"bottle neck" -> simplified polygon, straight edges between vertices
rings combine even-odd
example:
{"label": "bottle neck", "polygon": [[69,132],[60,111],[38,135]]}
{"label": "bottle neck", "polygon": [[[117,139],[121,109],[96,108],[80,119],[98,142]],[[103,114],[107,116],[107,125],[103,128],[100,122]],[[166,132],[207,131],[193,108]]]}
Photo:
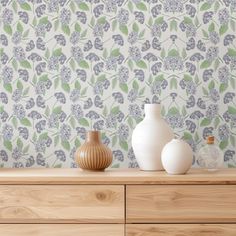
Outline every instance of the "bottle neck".
{"label": "bottle neck", "polygon": [[145,104],[144,110],[145,112],[145,118],[159,118],[160,120],[161,116],[161,105],[159,104]]}
{"label": "bottle neck", "polygon": [[100,142],[100,132],[98,131],[89,131],[87,132],[86,141],[89,142]]}

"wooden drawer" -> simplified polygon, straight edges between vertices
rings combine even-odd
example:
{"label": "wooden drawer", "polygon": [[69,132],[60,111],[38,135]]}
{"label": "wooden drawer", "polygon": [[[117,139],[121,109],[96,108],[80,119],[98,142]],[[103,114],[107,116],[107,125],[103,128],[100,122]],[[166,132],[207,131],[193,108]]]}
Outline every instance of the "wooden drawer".
{"label": "wooden drawer", "polygon": [[137,185],[127,186],[127,207],[127,223],[204,223],[236,223],[236,186],[234,185],[171,185],[155,185],[151,186]]}
{"label": "wooden drawer", "polygon": [[234,224],[179,224],[145,224],[131,224],[126,226],[126,236],[235,236],[236,234],[236,225]]}
{"label": "wooden drawer", "polygon": [[9,236],[46,236],[70,236],[74,235],[79,236],[95,236],[93,235],[100,236],[124,236],[124,225],[120,224],[108,224],[106,225],[102,224],[98,225],[94,224],[84,224],[82,225],[68,224],[19,224],[15,225],[11,224],[0,224],[0,235]]}
{"label": "wooden drawer", "polygon": [[2,185],[0,188],[0,223],[124,223],[124,186],[100,185],[85,185],[81,186],[69,185],[10,185],[6,186]]}

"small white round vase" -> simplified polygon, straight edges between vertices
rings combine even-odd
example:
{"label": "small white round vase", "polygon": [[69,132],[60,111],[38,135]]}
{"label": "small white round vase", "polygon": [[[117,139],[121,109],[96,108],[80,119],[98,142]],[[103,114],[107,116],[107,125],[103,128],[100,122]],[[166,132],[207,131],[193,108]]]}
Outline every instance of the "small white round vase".
{"label": "small white round vase", "polygon": [[145,109],[145,117],[142,122],[139,123],[134,130],[132,136],[132,145],[136,159],[141,170],[150,171],[163,170],[161,159],[161,152],[164,145],[174,138],[174,134],[172,130],[161,116],[161,104],[145,104],[144,111]]}
{"label": "small white round vase", "polygon": [[163,149],[162,151],[161,158],[163,166],[167,173],[175,175],[180,174],[185,174],[191,167],[193,159],[193,153],[191,148],[189,144],[182,140],[178,139],[173,139],[173,140],[166,144]]}

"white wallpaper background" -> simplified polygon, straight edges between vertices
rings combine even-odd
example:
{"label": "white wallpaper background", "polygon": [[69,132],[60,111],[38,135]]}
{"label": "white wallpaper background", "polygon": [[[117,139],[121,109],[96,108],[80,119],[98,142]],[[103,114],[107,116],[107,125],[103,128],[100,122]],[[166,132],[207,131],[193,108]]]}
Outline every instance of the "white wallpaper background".
{"label": "white wallpaper background", "polygon": [[[188,142],[195,152],[204,142],[204,138],[210,134],[215,135],[217,142],[224,153],[225,165],[229,167],[236,166],[235,144],[236,134],[236,100],[235,96],[236,64],[236,0],[92,0],[0,0],[0,167],[75,167],[74,152],[79,145],[84,142],[86,130],[93,129],[103,130],[103,141],[113,150],[114,158],[113,167],[138,167],[131,147],[131,132],[143,116],[143,104],[161,102],[163,115],[177,134]],[[193,164],[197,167],[197,161]]]}

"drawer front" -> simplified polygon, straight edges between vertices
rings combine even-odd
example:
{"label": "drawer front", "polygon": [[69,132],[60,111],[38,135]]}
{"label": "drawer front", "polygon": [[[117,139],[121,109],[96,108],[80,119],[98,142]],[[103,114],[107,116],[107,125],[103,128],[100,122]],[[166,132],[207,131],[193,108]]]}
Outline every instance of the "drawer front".
{"label": "drawer front", "polygon": [[136,186],[132,185],[127,187],[127,210],[126,214],[128,223],[207,223],[221,223],[225,222],[230,223],[236,223],[236,185],[230,185],[225,186],[219,185],[166,185],[164,186],[160,185],[148,186],[138,185]]}
{"label": "drawer front", "polygon": [[236,225],[230,224],[195,224],[158,224],[132,224],[126,226],[126,236],[235,236],[236,234]]}
{"label": "drawer front", "polygon": [[81,186],[69,185],[29,185],[25,186],[19,185],[2,186],[0,188],[0,223],[124,223],[124,186],[100,185],[85,185]]}
{"label": "drawer front", "polygon": [[93,235],[100,236],[124,236],[124,225],[120,224],[106,224],[108,225],[100,224],[101,225],[91,224],[78,225],[72,224],[16,224],[18,225],[11,224],[0,224],[0,235],[13,236],[50,236],[70,236],[74,235],[79,236],[95,236]]}

